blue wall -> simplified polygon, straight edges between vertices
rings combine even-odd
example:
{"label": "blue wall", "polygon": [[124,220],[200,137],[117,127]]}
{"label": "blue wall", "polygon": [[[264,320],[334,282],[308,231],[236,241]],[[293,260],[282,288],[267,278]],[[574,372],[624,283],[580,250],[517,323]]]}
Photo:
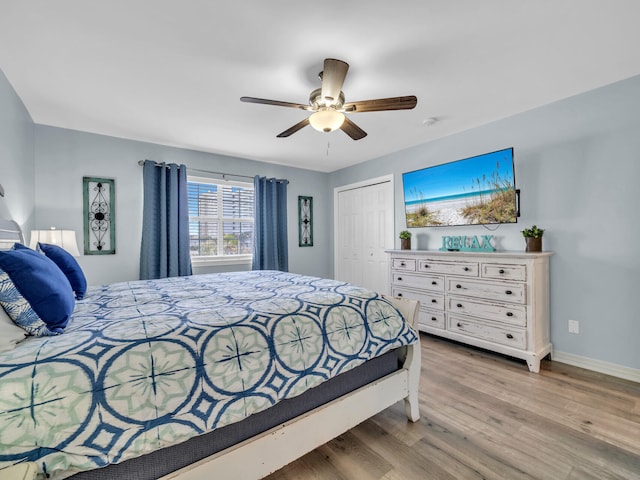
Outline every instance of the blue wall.
{"label": "blue wall", "polygon": [[29,113],[0,69],[0,182],[3,186],[6,194],[4,198],[0,198],[0,217],[16,220],[25,230],[29,230],[33,227],[34,205],[34,181],[35,177],[34,148],[35,128]]}
{"label": "blue wall", "polygon": [[[543,249],[555,252],[551,260],[551,335],[555,350],[636,369],[640,369],[640,318],[635,297],[640,288],[640,214],[638,210],[640,187],[640,76],[473,129],[332,173],[328,184],[332,188],[392,173],[395,180],[395,234],[406,227],[402,199],[402,173],[424,167],[513,146],[515,150],[516,186],[521,189],[521,217],[517,225],[504,225],[490,233],[483,226],[414,229],[414,248],[427,249],[439,248],[442,235],[495,235],[498,248],[508,250],[523,250],[524,243],[519,230],[534,224],[547,229],[543,241]],[[568,334],[568,319],[580,320],[580,335]]]}
{"label": "blue wall", "polygon": [[[91,285],[138,279],[142,213],[142,167],[136,162],[147,159],[163,162],[185,163],[189,168],[253,176],[258,175],[288,179],[289,270],[294,272],[322,276],[329,276],[329,232],[324,228],[314,229],[314,247],[298,247],[297,216],[297,195],[308,195],[314,197],[314,223],[321,226],[330,223],[326,207],[328,193],[327,174],[236,158],[52,127],[36,125],[36,161],[35,222],[38,228],[47,228],[52,225],[58,228],[74,229],[78,234],[78,243],[82,242],[83,217],[82,204],[82,176],[115,178],[116,254],[83,256],[78,259],[87,276],[88,281]],[[196,269],[195,274],[217,269]]]}

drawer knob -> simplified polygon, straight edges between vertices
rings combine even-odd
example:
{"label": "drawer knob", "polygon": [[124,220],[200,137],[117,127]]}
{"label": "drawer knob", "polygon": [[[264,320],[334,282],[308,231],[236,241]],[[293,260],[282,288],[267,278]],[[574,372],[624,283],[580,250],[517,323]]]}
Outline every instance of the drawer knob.
{"label": "drawer knob", "polygon": [[431,320],[435,322],[436,320],[437,322],[437,318],[435,317],[431,317]]}
{"label": "drawer knob", "polygon": [[506,337],[509,339],[513,339],[514,338],[512,334],[508,333],[507,335],[506,333]]}
{"label": "drawer knob", "polygon": [[514,314],[511,312],[507,312],[506,314],[508,317],[512,317]]}
{"label": "drawer knob", "polygon": [[462,285],[458,284],[457,283],[456,288],[461,289],[462,287]]}
{"label": "drawer knob", "polygon": [[507,295],[511,295],[513,292],[510,290],[506,290],[505,292]]}
{"label": "drawer knob", "polygon": [[405,262],[401,262],[400,265],[401,266],[403,267],[406,266]]}
{"label": "drawer knob", "polygon": [[457,327],[462,327],[462,325],[459,321],[457,324]]}
{"label": "drawer knob", "polygon": [[464,271],[469,271],[469,267],[464,267]]}
{"label": "drawer knob", "polygon": [[433,303],[437,303],[437,300],[436,299],[432,299],[431,302]]}
{"label": "drawer knob", "polygon": [[398,281],[402,281],[403,280],[402,277],[398,277],[397,279]]}
{"label": "drawer knob", "polygon": [[425,269],[429,268],[429,266],[430,265],[426,264],[424,266]]}
{"label": "drawer knob", "polygon": [[459,303],[456,305],[458,308],[462,308],[463,306],[463,305]]}
{"label": "drawer knob", "polygon": [[505,273],[504,269],[500,269],[499,272],[500,274],[504,274]]}
{"label": "drawer knob", "polygon": [[437,285],[437,282],[436,281],[432,281],[432,285]]}
{"label": "drawer knob", "polygon": [[402,293],[398,293],[397,295],[398,297],[402,297],[404,295]]}

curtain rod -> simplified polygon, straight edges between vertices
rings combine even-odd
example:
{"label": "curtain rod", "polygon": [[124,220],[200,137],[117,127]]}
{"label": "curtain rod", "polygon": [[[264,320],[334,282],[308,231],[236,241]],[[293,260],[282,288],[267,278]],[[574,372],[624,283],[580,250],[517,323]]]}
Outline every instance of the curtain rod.
{"label": "curtain rod", "polygon": [[[243,175],[239,174],[219,172],[206,170],[195,169],[188,167],[186,168],[190,171],[212,174],[221,175],[224,180],[226,176],[230,176],[237,177],[253,179],[254,176]],[[161,167],[164,165],[161,163],[155,162],[155,167]],[[138,163],[141,166],[143,166],[145,161],[143,160],[139,160]]]}

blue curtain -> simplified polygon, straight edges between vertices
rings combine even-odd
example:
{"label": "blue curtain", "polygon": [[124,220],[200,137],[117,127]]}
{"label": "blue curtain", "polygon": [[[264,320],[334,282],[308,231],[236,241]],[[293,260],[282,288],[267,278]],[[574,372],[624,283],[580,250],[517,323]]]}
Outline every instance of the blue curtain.
{"label": "blue curtain", "polygon": [[144,199],[142,235],[140,263],[140,279],[153,279],[177,276],[191,275],[192,271],[189,248],[189,232],[186,165],[158,163],[146,159],[143,166],[143,177]]}
{"label": "blue curtain", "polygon": [[256,176],[254,180],[255,204],[253,255],[252,270],[271,270],[288,271],[287,209],[287,187],[288,181]]}

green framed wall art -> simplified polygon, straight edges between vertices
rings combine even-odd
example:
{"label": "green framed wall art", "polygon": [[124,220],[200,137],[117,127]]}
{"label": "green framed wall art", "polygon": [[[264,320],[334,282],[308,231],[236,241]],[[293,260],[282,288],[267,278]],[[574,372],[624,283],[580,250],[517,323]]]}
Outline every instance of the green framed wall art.
{"label": "green framed wall art", "polygon": [[115,195],[114,180],[94,177],[83,177],[83,203],[84,225],[84,255],[103,255],[116,253],[115,230]]}
{"label": "green framed wall art", "polygon": [[313,198],[309,196],[298,196],[298,213],[299,247],[313,247]]}

